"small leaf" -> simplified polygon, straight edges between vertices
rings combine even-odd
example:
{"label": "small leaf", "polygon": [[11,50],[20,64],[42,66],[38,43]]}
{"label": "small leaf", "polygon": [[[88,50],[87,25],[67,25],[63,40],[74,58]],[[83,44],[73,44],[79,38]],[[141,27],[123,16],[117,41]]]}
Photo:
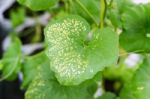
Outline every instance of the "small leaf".
{"label": "small leaf", "polygon": [[16,10],[11,11],[10,16],[12,25],[14,28],[23,23],[25,19],[25,9],[23,8],[19,8],[15,11]]}
{"label": "small leaf", "polygon": [[23,76],[23,82],[21,87],[25,89],[26,87],[27,89],[30,83],[31,83],[34,78],[35,76],[36,78],[37,70],[38,67],[43,65],[45,61],[43,60],[47,60],[47,57],[44,52],[42,52],[38,54],[33,56],[30,56],[26,58],[22,68]]}
{"label": "small leaf", "polygon": [[24,5],[35,11],[44,10],[49,8],[55,6],[58,1],[59,0],[17,0],[20,4]]}
{"label": "small leaf", "polygon": [[4,54],[2,61],[3,68],[2,69],[2,78],[1,80],[7,79],[8,80],[14,80],[16,78],[19,71],[21,67],[21,59],[20,61],[21,55],[21,44],[20,40],[16,37],[12,37],[11,39],[11,43],[10,46],[9,46]]}
{"label": "small leaf", "polygon": [[123,16],[124,30],[124,31],[120,36],[120,43],[123,48],[129,52],[145,52],[149,53],[150,51],[150,46],[149,48],[150,40],[150,28],[149,30],[150,24],[150,8],[149,4],[145,4],[147,5],[139,5],[132,7],[127,10]]}
{"label": "small leaf", "polygon": [[64,86],[60,85],[56,78],[55,79],[54,73],[50,70],[49,65],[49,60],[43,60],[43,62],[44,64],[39,67],[38,70],[38,75],[37,73],[36,77],[31,84],[25,95],[25,99],[78,99],[76,98],[81,99],[93,99],[91,95],[89,94],[87,90],[87,86],[81,86],[83,85],[77,86]]}
{"label": "small leaf", "polygon": [[123,89],[120,95],[121,99],[149,99],[150,97],[149,91],[150,87],[150,71],[149,73],[150,69],[150,62],[149,58],[147,59],[145,59],[143,63],[140,67],[135,73],[135,74],[132,79],[132,80],[127,83]]}
{"label": "small leaf", "polygon": [[88,23],[82,18],[78,16],[68,16],[68,17],[55,21],[54,21],[47,26],[45,30],[45,36],[49,46],[47,53],[48,56],[51,61],[51,67],[52,71],[54,71],[57,78],[60,83],[64,85],[77,85],[84,81],[93,77],[97,72],[102,71],[105,67],[109,65],[116,64],[118,57],[118,35],[109,28],[106,28],[102,30],[98,30],[94,32],[91,41],[87,41],[86,37],[90,31],[90,27]]}

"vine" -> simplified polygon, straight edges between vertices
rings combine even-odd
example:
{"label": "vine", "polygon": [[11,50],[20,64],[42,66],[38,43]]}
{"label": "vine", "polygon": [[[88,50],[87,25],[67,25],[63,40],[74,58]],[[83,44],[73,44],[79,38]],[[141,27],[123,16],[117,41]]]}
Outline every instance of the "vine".
{"label": "vine", "polygon": [[100,28],[104,28],[104,21],[106,12],[106,8],[107,4],[106,6],[106,0],[100,0],[100,5],[101,9],[100,14]]}

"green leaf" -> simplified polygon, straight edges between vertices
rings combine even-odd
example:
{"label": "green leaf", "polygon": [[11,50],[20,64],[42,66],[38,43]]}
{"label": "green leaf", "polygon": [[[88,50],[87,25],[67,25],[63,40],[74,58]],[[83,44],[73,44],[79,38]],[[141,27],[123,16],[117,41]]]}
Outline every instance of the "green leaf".
{"label": "green leaf", "polygon": [[31,9],[35,11],[44,10],[52,7],[55,6],[58,1],[59,0],[17,0],[20,4],[24,5]]}
{"label": "green leaf", "polygon": [[29,85],[37,74],[37,68],[43,65],[45,61],[43,60],[47,60],[47,55],[46,57],[45,52],[42,52],[36,55],[27,57],[24,62],[22,69],[23,75],[23,82],[21,87],[25,89],[28,88]]}
{"label": "green leaf", "polygon": [[16,37],[12,37],[11,40],[11,42],[10,46],[9,46],[4,54],[2,61],[2,66],[3,64],[2,69],[2,76],[1,80],[7,79],[8,80],[14,80],[16,78],[19,71],[21,67],[21,44],[20,40]]}
{"label": "green leaf", "polygon": [[3,67],[2,60],[0,60],[0,69],[1,71]]}
{"label": "green leaf", "polygon": [[51,61],[51,67],[52,71],[54,71],[57,78],[60,83],[64,85],[77,85],[84,81],[93,77],[97,72],[102,71],[105,67],[109,65],[116,64],[118,57],[118,35],[109,28],[105,28],[101,30],[96,30],[93,34],[93,36],[91,40],[87,41],[87,36],[90,31],[90,27],[88,23],[85,20],[78,16],[68,16],[68,17],[60,19],[61,20],[54,21],[47,26],[45,30],[45,36],[49,46],[47,53],[48,56]]}
{"label": "green leaf", "polygon": [[[100,14],[99,16],[100,9],[99,4],[100,6],[100,1],[98,0],[79,0],[85,7],[93,16],[97,22],[98,24],[100,20],[99,21]],[[72,13],[77,14],[85,18],[88,22],[93,23],[93,20],[92,22],[91,18],[83,9],[79,4],[76,4],[78,3],[74,0],[71,6],[71,8],[70,8]]]}
{"label": "green leaf", "polygon": [[149,99],[150,97],[149,91],[150,87],[150,71],[149,73],[150,69],[150,59],[145,59],[143,63],[140,67],[135,73],[131,81],[128,81],[130,82],[126,84],[122,91],[120,95],[121,99]]}
{"label": "green leaf", "polygon": [[100,97],[97,99],[117,99],[117,97],[115,96],[116,95],[110,92],[107,92],[105,93]]}
{"label": "green leaf", "polygon": [[37,73],[36,77],[31,84],[25,95],[25,99],[78,99],[76,98],[81,99],[92,99],[92,96],[88,93],[87,88],[88,87],[83,85],[77,86],[64,86],[60,85],[56,78],[55,79],[54,73],[50,70],[49,65],[49,60],[43,60],[43,62],[44,64],[39,67],[38,70],[38,75]]}
{"label": "green leaf", "polygon": [[130,0],[114,0],[112,7],[113,8],[117,10],[118,10],[119,14],[123,14],[124,12],[125,11],[129,8],[135,6],[135,4]]}
{"label": "green leaf", "polygon": [[122,25],[121,22],[120,15],[117,13],[120,13],[116,11],[118,10],[115,10],[111,9],[113,10],[108,10],[108,17],[113,25],[116,27],[120,27]]}
{"label": "green leaf", "polygon": [[131,87],[130,84],[129,82],[129,84],[125,84],[122,90],[121,89],[120,98],[123,99],[137,99],[133,96],[132,91],[130,88]]}
{"label": "green leaf", "polygon": [[118,66],[113,66],[105,69],[104,73],[103,71],[104,78],[111,79],[109,80],[115,79],[119,79],[124,82],[125,82],[129,81],[132,77],[133,74],[135,70],[134,70],[130,68],[126,66],[128,65],[122,64]]}
{"label": "green leaf", "polygon": [[132,0],[112,0],[114,1],[110,4],[109,5],[107,10],[107,14],[106,14],[109,20],[111,21],[112,25],[114,25],[115,28],[122,28],[122,19],[121,21],[122,15],[126,10],[127,9],[130,7],[134,6],[132,2],[130,1]]}
{"label": "green leaf", "polygon": [[138,5],[134,7],[129,8],[125,13],[123,16],[124,30],[124,31],[120,36],[120,43],[123,48],[129,52],[145,52],[149,53],[150,51],[150,46],[149,48],[150,40],[150,17],[149,19],[150,15],[150,8],[149,4],[145,4],[147,5]]}
{"label": "green leaf", "polygon": [[11,21],[12,25],[14,28],[23,23],[25,18],[25,9],[23,8],[18,8],[16,11],[12,10],[10,14]]}

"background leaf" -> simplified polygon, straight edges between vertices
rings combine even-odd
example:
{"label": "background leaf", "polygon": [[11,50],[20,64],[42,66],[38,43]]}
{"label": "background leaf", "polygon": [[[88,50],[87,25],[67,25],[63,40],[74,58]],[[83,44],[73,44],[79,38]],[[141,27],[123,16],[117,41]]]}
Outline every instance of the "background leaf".
{"label": "background leaf", "polygon": [[139,5],[132,7],[127,10],[123,16],[124,31],[123,32],[120,36],[120,43],[123,48],[129,52],[148,52],[146,53],[150,52],[150,46],[149,48],[150,40],[149,34],[150,32],[150,28],[149,30],[150,24],[150,8],[149,4],[144,4],[146,5]]}
{"label": "background leaf", "polygon": [[23,23],[25,19],[25,9],[23,8],[19,8],[15,11],[16,10],[11,11],[11,14],[10,12],[11,15],[10,14],[12,24],[13,27],[16,27]]}
{"label": "background leaf", "polygon": [[[99,20],[100,22],[99,17],[100,17],[98,13],[100,12],[100,6],[99,8],[100,2],[99,0],[80,0],[80,2],[84,5],[87,10],[88,8],[88,10],[94,17],[98,24]],[[71,6],[71,8],[70,8],[72,13],[77,14],[85,18],[88,22],[93,23],[93,21],[92,21],[90,16],[89,18],[89,15],[83,10],[79,4],[77,4],[75,0],[73,0],[73,2]]]}
{"label": "background leaf", "polygon": [[14,80],[17,76],[17,75],[21,68],[21,43],[19,39],[17,37],[13,36],[11,39],[11,43],[10,46],[9,46],[4,54],[2,61],[2,66],[3,64],[2,69],[2,78],[1,80],[5,79],[10,80]]}
{"label": "background leaf", "polygon": [[105,93],[100,97],[97,99],[117,99],[117,97],[115,96],[116,95],[110,92],[107,92]]}
{"label": "background leaf", "polygon": [[122,19],[121,21],[122,17],[122,13],[123,15],[125,11],[129,8],[134,6],[134,4],[130,1],[132,0],[113,0],[113,2],[110,1],[112,0],[108,0],[111,2],[108,3],[107,1],[108,5],[107,14],[106,14],[108,19],[111,21],[112,25],[116,28],[122,28]]}
{"label": "background leaf", "polygon": [[150,71],[149,73],[150,69],[150,59],[149,56],[147,60],[146,58],[143,63],[140,67],[135,73],[131,81],[128,82],[123,89],[120,96],[121,98],[122,99],[128,99],[126,98],[131,99],[149,99],[150,97],[149,91],[150,87],[149,82],[150,84]]}
{"label": "background leaf", "polygon": [[35,11],[44,10],[49,8],[55,6],[58,1],[59,0],[17,0],[20,4],[24,5]]}

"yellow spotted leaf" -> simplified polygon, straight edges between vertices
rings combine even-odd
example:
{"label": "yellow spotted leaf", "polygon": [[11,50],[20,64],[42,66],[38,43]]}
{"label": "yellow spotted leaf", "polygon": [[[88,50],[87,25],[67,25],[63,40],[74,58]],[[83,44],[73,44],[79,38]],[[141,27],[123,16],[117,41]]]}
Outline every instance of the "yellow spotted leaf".
{"label": "yellow spotted leaf", "polygon": [[113,64],[115,64],[118,58],[118,35],[109,28],[105,28],[101,30],[97,29],[93,34],[92,38],[89,40],[87,40],[87,36],[90,31],[90,27],[88,23],[82,18],[78,16],[75,16],[71,15],[73,16],[68,16],[65,18],[51,22],[45,29],[45,36],[48,43],[47,55],[51,61],[51,65],[50,66],[52,70],[53,71],[54,71],[57,78],[60,83],[64,85],[77,85],[84,81],[93,77],[97,72],[101,71],[107,66]]}

